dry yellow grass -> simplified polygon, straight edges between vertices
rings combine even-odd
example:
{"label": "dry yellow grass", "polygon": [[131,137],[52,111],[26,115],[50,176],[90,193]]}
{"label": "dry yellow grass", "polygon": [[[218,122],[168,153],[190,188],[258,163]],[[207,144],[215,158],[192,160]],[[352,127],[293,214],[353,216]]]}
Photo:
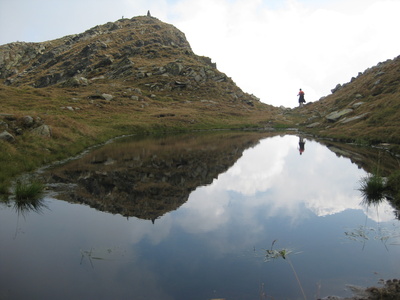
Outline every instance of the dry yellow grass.
{"label": "dry yellow grass", "polygon": [[[29,130],[24,130],[22,135],[15,135],[16,141],[11,144],[0,140],[0,158],[2,165],[0,175],[0,191],[6,188],[1,186],[7,186],[10,179],[22,172],[29,171],[46,163],[74,155],[95,144],[101,143],[113,137],[125,134],[145,134],[178,132],[197,130],[256,128],[263,127],[268,123],[273,121],[280,125],[281,120],[277,119],[274,108],[258,103],[253,107],[246,107],[242,105],[227,106],[224,102],[177,99],[166,101],[143,96],[143,101],[137,101],[125,96],[124,92],[127,88],[117,82],[113,85],[100,83],[86,87],[64,89],[57,87],[52,87],[37,89],[25,86],[19,87],[12,87],[0,85],[0,97],[1,107],[0,114],[11,114],[18,119],[24,116],[29,115],[35,118],[39,117],[44,123],[52,128],[52,138],[39,137],[32,135]],[[98,92],[106,91],[114,96],[114,100],[89,99]]]}

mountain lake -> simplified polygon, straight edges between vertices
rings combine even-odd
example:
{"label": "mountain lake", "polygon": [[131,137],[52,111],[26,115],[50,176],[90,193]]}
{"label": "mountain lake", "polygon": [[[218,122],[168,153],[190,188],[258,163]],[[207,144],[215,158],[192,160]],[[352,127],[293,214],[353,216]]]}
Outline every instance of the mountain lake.
{"label": "mountain lake", "polygon": [[31,205],[22,204],[12,199],[7,202],[0,202],[0,299],[228,299],[317,299],[333,295],[342,297],[350,296],[357,287],[378,286],[380,279],[400,278],[400,227],[398,213],[387,200],[369,206],[360,192],[360,183],[373,168],[389,166],[394,163],[385,151],[348,145],[338,146],[306,136],[248,132],[222,132],[201,133],[155,138],[123,137],[90,150],[78,157],[38,170],[35,175],[46,182],[46,191],[43,198]]}

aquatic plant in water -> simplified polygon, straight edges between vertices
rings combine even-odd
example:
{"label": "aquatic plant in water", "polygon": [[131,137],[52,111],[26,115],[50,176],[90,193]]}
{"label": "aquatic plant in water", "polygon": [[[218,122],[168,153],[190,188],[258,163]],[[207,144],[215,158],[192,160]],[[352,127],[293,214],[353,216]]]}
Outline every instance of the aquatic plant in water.
{"label": "aquatic plant in water", "polygon": [[363,243],[363,250],[366,242],[371,240],[375,240],[381,242],[385,247],[388,251],[388,245],[400,245],[400,236],[398,228],[393,228],[393,229],[381,227],[376,228],[368,227],[361,225],[359,227],[345,231],[345,237],[350,240]]}
{"label": "aquatic plant in water", "polygon": [[295,253],[291,250],[286,248],[277,249],[273,249],[274,245],[277,241],[278,240],[274,240],[271,245],[271,249],[266,249],[265,252],[264,261],[267,262],[281,258],[285,260],[290,266],[296,279],[300,289],[305,300],[306,299],[307,299],[303,288],[296,271],[291,261],[288,256],[293,253]]}
{"label": "aquatic plant in water", "polygon": [[89,261],[92,268],[94,268],[93,260],[106,261],[112,261],[121,260],[125,255],[126,250],[122,249],[118,247],[112,247],[101,249],[103,248],[97,248],[91,247],[91,249],[89,250],[80,250],[81,256],[80,265],[83,265],[84,260],[87,258]]}

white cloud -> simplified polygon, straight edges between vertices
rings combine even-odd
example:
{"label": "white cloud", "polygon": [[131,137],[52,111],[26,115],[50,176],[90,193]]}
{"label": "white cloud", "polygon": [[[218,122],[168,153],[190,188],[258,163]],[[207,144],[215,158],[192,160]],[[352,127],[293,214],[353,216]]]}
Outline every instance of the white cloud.
{"label": "white cloud", "polygon": [[186,34],[195,52],[202,55],[210,56],[217,64],[218,68],[232,78],[244,91],[255,94],[264,102],[276,105],[297,106],[297,90],[302,87],[306,92],[306,100],[314,101],[330,93],[337,83],[347,83],[352,77],[383,60],[397,56],[400,51],[400,41],[395,38],[400,19],[392,16],[400,7],[400,1],[369,1],[360,3],[359,1],[346,1],[346,5],[328,6],[307,6],[298,1],[287,1],[285,5],[276,10],[270,9],[259,0],[237,1],[217,1],[215,7],[204,0],[204,7],[196,7],[192,11],[191,0],[180,3],[180,17],[175,22]]}
{"label": "white cloud", "polygon": [[211,57],[219,69],[230,77],[246,92],[255,94],[264,102],[277,106],[282,105],[292,107],[297,105],[297,92],[300,87],[306,92],[306,100],[314,101],[330,93],[337,83],[345,83],[360,72],[382,61],[396,57],[400,54],[400,41],[397,37],[400,20],[397,15],[400,8],[400,0],[338,0],[332,1],[298,0],[279,1],[273,0],[161,0],[148,1],[140,0],[62,1],[39,0],[34,2],[26,0],[6,0],[0,2],[0,44],[18,40],[23,41],[42,41],[57,38],[68,34],[79,33],[96,25],[116,20],[123,16],[129,17],[146,14],[147,10],[161,20],[174,25],[185,33],[195,53]]}

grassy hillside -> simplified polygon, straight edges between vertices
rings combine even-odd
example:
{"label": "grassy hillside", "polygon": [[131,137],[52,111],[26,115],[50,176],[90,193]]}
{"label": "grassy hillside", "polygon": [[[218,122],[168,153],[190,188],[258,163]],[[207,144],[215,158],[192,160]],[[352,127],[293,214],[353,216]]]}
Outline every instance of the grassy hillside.
{"label": "grassy hillside", "polygon": [[[400,144],[400,56],[394,59],[386,61],[366,70],[348,83],[334,89],[333,93],[323,98],[316,102],[308,104],[301,108],[297,108],[291,112],[291,116],[295,122],[299,123],[304,130],[320,136],[328,137],[344,141],[350,141],[369,144],[387,143]],[[336,120],[328,119],[329,115],[335,112],[345,112],[349,112]]]}
{"label": "grassy hillside", "polygon": [[[117,81],[112,85],[108,83],[97,83],[91,87],[69,88],[63,88],[51,87],[39,89],[26,86],[18,87],[0,86],[0,126],[15,136],[15,141],[9,142],[0,140],[0,155],[1,167],[0,174],[1,190],[5,190],[12,177],[23,172],[32,170],[41,165],[76,154],[93,145],[101,143],[113,137],[126,134],[156,134],[194,130],[254,128],[264,127],[272,122],[280,123],[276,116],[276,109],[260,104],[244,109],[238,109],[234,106],[230,107],[214,100],[194,101],[180,99],[164,101],[141,95],[140,100],[134,100],[130,97],[129,90],[126,86],[120,86]],[[41,124],[45,124],[51,127],[51,137],[47,137],[38,135],[24,125],[22,120],[24,116],[31,116]],[[114,96],[113,100],[105,100],[98,96],[99,91],[106,91]]]}

